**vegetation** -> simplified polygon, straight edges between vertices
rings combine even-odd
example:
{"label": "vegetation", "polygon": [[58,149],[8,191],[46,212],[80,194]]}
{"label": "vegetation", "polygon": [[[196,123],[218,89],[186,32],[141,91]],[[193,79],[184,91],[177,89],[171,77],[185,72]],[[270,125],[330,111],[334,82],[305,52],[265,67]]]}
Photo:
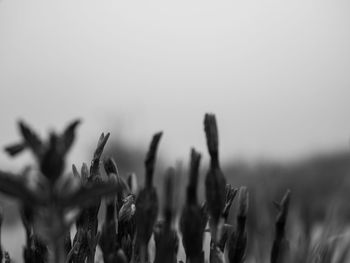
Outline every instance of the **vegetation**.
{"label": "vegetation", "polygon": [[[23,140],[6,148],[7,153],[14,156],[25,150],[30,150],[35,158],[36,166],[26,167],[21,174],[13,174],[6,172],[0,172],[0,191],[20,202],[21,217],[26,231],[26,244],[23,250],[23,262],[91,263],[97,262],[96,251],[100,249],[104,263],[149,263],[174,263],[184,260],[188,263],[222,263],[262,262],[281,263],[306,262],[339,263],[348,262],[348,240],[334,234],[332,220],[327,221],[327,225],[322,227],[316,240],[309,223],[299,222],[294,210],[289,210],[295,198],[287,188],[281,200],[275,203],[274,224],[270,223],[271,240],[260,236],[257,229],[251,228],[250,220],[261,223],[268,212],[269,204],[262,203],[266,198],[250,205],[250,188],[245,186],[235,187],[228,183],[220,164],[218,130],[215,115],[206,113],[204,120],[204,128],[210,160],[210,164],[204,180],[205,200],[202,204],[197,194],[201,171],[200,166],[201,154],[191,148],[186,195],[183,206],[180,210],[176,194],[177,169],[170,167],[164,174],[163,199],[159,200],[157,188],[154,183],[154,175],[157,151],[162,136],[161,132],[154,134],[145,161],[145,176],[144,185],[138,190],[135,174],[131,174],[126,178],[122,177],[113,158],[101,158],[104,148],[109,138],[109,134],[102,134],[99,139],[90,166],[84,163],[79,171],[74,164],[71,173],[64,174],[65,158],[74,141],[76,129],[80,122],[74,120],[61,134],[51,133],[48,140],[44,142],[24,121],[18,124]],[[11,262],[9,254],[1,249],[0,254],[0,262]],[[30,182],[29,175],[35,173],[35,184]],[[104,209],[104,217],[98,217],[101,205]],[[288,227],[294,227],[296,233],[292,234],[288,231]],[[208,248],[204,241],[209,235],[210,240]],[[183,247],[184,255],[179,255],[179,247]],[[154,247],[149,246],[154,241]]]}

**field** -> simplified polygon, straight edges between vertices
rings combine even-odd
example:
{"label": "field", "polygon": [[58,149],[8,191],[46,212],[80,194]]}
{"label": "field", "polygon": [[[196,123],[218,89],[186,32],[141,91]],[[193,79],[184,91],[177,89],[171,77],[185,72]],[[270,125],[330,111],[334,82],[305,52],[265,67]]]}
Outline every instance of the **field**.
{"label": "field", "polygon": [[[113,144],[112,134],[101,134],[90,165],[74,166],[69,174],[64,174],[65,158],[73,144],[80,121],[72,121],[61,134],[51,133],[47,141],[42,140],[26,123],[20,122],[19,127],[22,137],[19,143],[6,147],[6,151],[13,157],[27,149],[32,152],[35,165],[24,167],[22,174],[14,174],[4,171],[0,172],[0,189],[3,194],[16,201],[20,219],[10,225],[7,221],[3,226],[1,260],[5,262],[107,262],[193,262],[228,263],[253,262],[313,262],[336,263],[349,262],[350,231],[348,225],[350,214],[348,202],[350,196],[348,175],[350,170],[349,153],[343,152],[315,156],[306,160],[284,164],[263,162],[258,164],[232,163],[220,164],[218,128],[214,114],[206,114],[204,120],[204,131],[207,141],[208,153],[199,153],[194,149],[190,150],[188,165],[177,165],[163,170],[161,160],[157,164],[157,150],[162,138],[162,132],[154,134],[146,155],[126,151]],[[4,209],[5,217],[15,221],[18,212]],[[22,228],[24,236],[23,249],[12,233],[21,234]],[[209,156],[210,163],[202,163],[202,156]],[[112,146],[104,153],[105,145],[110,142]],[[137,176],[124,171],[136,171]]]}

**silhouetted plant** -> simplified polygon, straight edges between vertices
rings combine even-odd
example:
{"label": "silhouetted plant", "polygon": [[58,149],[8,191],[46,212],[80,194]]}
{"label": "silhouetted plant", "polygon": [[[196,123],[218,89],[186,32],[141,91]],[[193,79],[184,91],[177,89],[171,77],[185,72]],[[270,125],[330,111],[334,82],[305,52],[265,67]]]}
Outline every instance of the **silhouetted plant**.
{"label": "silhouetted plant", "polygon": [[219,241],[221,233],[220,232],[223,225],[223,219],[222,214],[224,210],[226,197],[225,194],[226,180],[220,168],[219,160],[218,143],[218,132],[215,115],[209,114],[205,114],[204,125],[207,142],[208,149],[210,156],[210,167],[205,179],[205,188],[206,198],[210,220],[209,219],[212,238],[215,245]]}
{"label": "silhouetted plant", "polygon": [[154,263],[177,263],[177,255],[179,243],[179,239],[176,231],[173,226],[175,213],[174,188],[175,171],[173,168],[169,168],[166,173],[164,183],[164,199],[163,212],[164,220],[158,223],[155,229],[154,234],[155,244],[156,246]]}
{"label": "silhouetted plant", "polygon": [[246,222],[249,200],[248,192],[246,187],[242,187],[239,189],[238,202],[237,225],[236,230],[232,232],[232,233],[228,241],[228,258],[230,263],[240,263],[244,262],[246,252],[247,242]]}
{"label": "silhouetted plant", "polygon": [[158,197],[156,189],[153,185],[153,177],[156,158],[156,154],[159,142],[163,133],[159,132],[153,136],[150,146],[149,150],[146,157],[145,164],[146,171],[145,178],[145,183],[144,187],[140,191],[136,199],[136,240],[134,257],[134,261],[143,263],[147,262],[149,258],[148,251],[148,244],[150,239],[153,232],[153,228],[155,224],[158,214]]}
{"label": "silhouetted plant", "polygon": [[198,204],[197,195],[197,187],[199,174],[199,170],[201,155],[193,149],[191,151],[191,156],[189,176],[189,180],[186,193],[186,201],[184,206],[182,212],[180,223],[180,230],[182,233],[182,241],[186,254],[187,259],[186,260],[187,263],[204,263],[203,238],[207,219],[203,216],[203,212],[200,205]]}
{"label": "silhouetted plant", "polygon": [[[5,150],[13,157],[25,150],[30,150],[35,158],[36,163],[18,174],[0,171],[0,191],[8,196],[18,200],[26,236],[26,241],[23,251],[24,262],[47,263],[94,263],[96,259],[96,250],[99,245],[104,263],[147,263],[152,261],[154,254],[154,263],[176,263],[181,239],[186,256],[186,263],[205,263],[205,250],[209,250],[209,263],[221,263],[225,262],[236,263],[243,263],[247,258],[248,245],[259,240],[248,239],[249,197],[248,189],[244,186],[237,188],[227,183],[220,166],[218,128],[214,114],[205,114],[204,127],[210,162],[209,169],[205,178],[205,201],[201,205],[198,199],[197,190],[199,184],[201,155],[193,149],[191,151],[185,202],[181,212],[179,226],[180,238],[177,229],[176,201],[175,193],[177,193],[175,178],[178,174],[172,167],[167,170],[164,177],[164,190],[160,221],[158,216],[159,204],[157,190],[153,181],[157,153],[162,133],[157,133],[153,136],[145,160],[145,183],[138,189],[136,175],[131,173],[125,179],[118,171],[117,162],[110,158],[103,158],[102,154],[109,137],[109,133],[100,135],[90,166],[84,163],[79,171],[74,164],[71,173],[64,174],[66,156],[74,141],[76,129],[81,121],[72,121],[61,134],[51,132],[47,141],[43,140],[23,121],[19,122],[20,142],[9,146]],[[291,192],[288,190],[280,203],[275,203],[278,211],[275,223],[274,238],[271,251],[269,249],[271,263],[297,262],[300,257],[290,257],[289,243],[286,233],[286,226]],[[344,263],[347,259],[347,250],[339,251],[335,249],[336,242],[325,241],[316,248],[314,253],[303,253],[310,256],[304,262],[332,262],[336,254],[339,259],[336,263]],[[0,245],[0,261],[10,263],[10,258]],[[207,231],[211,233],[211,241],[208,249],[202,245]],[[155,244],[155,252],[149,255],[149,243],[153,236]],[[105,205],[104,217],[100,222],[98,215],[101,204]],[[77,229],[72,241],[71,237],[71,227],[74,223]],[[35,175],[35,185],[29,179],[30,175]],[[3,218],[0,212],[0,227]],[[236,222],[231,222],[232,217]]]}
{"label": "silhouetted plant", "polygon": [[289,243],[285,236],[286,222],[289,208],[290,196],[290,191],[288,190],[283,197],[280,203],[276,202],[274,203],[278,211],[276,219],[275,228],[275,236],[271,253],[271,263],[282,263],[286,262],[287,256],[288,258]]}
{"label": "silhouetted plant", "polygon": [[[117,186],[97,181],[90,182],[90,176],[84,184],[77,182],[76,178],[63,175],[66,154],[72,146],[75,136],[75,130],[80,122],[74,121],[59,135],[51,131],[48,142],[43,142],[36,133],[23,122],[19,122],[19,129],[21,133],[23,141],[16,145],[7,147],[6,150],[12,157],[26,149],[31,150],[37,162],[38,169],[36,175],[38,182],[34,189],[29,186],[26,179],[20,175],[16,175],[4,172],[0,172],[0,191],[12,197],[19,199],[24,208],[24,219],[27,235],[27,248],[25,248],[24,255],[26,262],[37,259],[36,262],[45,261],[46,253],[45,245],[42,245],[41,240],[47,243],[52,251],[50,262],[65,263],[65,235],[68,231],[75,218],[70,219],[66,216],[77,208],[87,207],[95,203],[103,196],[114,194],[117,190]],[[88,238],[91,246],[89,251],[90,261],[91,263],[93,241],[96,237],[93,227],[88,230]],[[92,167],[96,168],[100,164],[94,159]],[[97,156],[100,151],[102,147],[98,147]],[[92,174],[91,178],[95,178],[97,174]],[[97,217],[94,222],[97,227]],[[89,176],[85,173],[85,177]]]}

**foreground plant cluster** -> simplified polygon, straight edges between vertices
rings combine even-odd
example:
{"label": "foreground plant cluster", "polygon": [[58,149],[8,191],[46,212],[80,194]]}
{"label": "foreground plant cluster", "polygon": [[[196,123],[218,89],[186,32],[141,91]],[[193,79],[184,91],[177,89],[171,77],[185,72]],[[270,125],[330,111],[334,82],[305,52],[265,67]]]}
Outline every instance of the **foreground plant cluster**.
{"label": "foreground plant cluster", "polygon": [[[65,158],[73,143],[79,121],[72,122],[61,134],[51,133],[47,141],[42,141],[36,133],[23,122],[19,122],[19,129],[22,136],[22,141],[5,149],[12,157],[27,149],[31,151],[36,161],[36,167],[25,168],[20,175],[0,172],[0,192],[19,200],[22,219],[26,232],[26,242],[23,252],[24,263],[43,263],[47,262],[64,263],[95,263],[97,246],[101,249],[104,263],[144,263],[153,261],[155,263],[178,263],[178,251],[180,242],[184,249],[187,263],[219,263],[223,262],[240,263],[245,261],[248,242],[246,224],[249,199],[247,187],[235,188],[227,183],[220,167],[218,145],[218,133],[215,115],[205,114],[204,127],[210,159],[210,165],[205,178],[205,202],[201,205],[197,198],[197,189],[201,156],[195,149],[191,151],[185,202],[181,212],[178,225],[175,200],[175,169],[169,168],[164,175],[164,198],[161,209],[157,191],[153,182],[157,149],[163,133],[158,133],[153,136],[145,161],[145,184],[138,190],[135,175],[130,175],[125,179],[119,175],[115,161],[111,158],[101,159],[102,153],[110,134],[101,134],[89,168],[85,163],[79,170],[73,165],[71,174],[64,174]],[[270,263],[291,262],[292,258],[289,252],[290,245],[285,236],[285,230],[291,192],[287,191],[281,201],[275,203],[277,210],[275,224],[274,240],[270,248]],[[205,258],[203,243],[205,232],[210,232],[211,239],[210,244],[209,259]],[[98,214],[103,198],[105,207],[104,221],[99,222]],[[235,214],[231,216],[235,222],[228,220],[232,204],[237,197],[237,208]],[[9,253],[0,250],[1,262],[11,262]],[[155,247],[150,256],[149,243],[153,235]],[[73,224],[77,230],[71,233]]]}

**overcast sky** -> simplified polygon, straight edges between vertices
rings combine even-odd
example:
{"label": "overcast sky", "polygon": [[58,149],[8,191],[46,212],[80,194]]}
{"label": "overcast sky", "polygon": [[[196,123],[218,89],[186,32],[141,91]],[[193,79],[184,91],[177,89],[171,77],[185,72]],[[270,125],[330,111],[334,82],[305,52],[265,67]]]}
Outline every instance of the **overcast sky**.
{"label": "overcast sky", "polygon": [[[85,160],[87,143],[93,144],[101,131],[112,131],[112,138],[120,137],[145,149],[153,132],[160,130],[165,132],[161,148],[161,153],[170,154],[175,158],[187,157],[191,145],[205,152],[202,122],[204,113],[208,111],[216,113],[220,130],[221,152],[224,159],[235,158],[251,159],[262,158],[288,160],[316,152],[348,147],[350,132],[350,0],[295,0],[291,1],[265,0],[196,1],[192,0],[160,1],[49,0],[0,0],[0,146],[19,138],[14,123],[21,117],[36,127],[42,135],[49,128],[61,129],[69,120],[82,116],[84,123],[79,131],[80,136],[71,157],[78,161]],[[6,167],[11,161],[0,152],[0,159]]]}

